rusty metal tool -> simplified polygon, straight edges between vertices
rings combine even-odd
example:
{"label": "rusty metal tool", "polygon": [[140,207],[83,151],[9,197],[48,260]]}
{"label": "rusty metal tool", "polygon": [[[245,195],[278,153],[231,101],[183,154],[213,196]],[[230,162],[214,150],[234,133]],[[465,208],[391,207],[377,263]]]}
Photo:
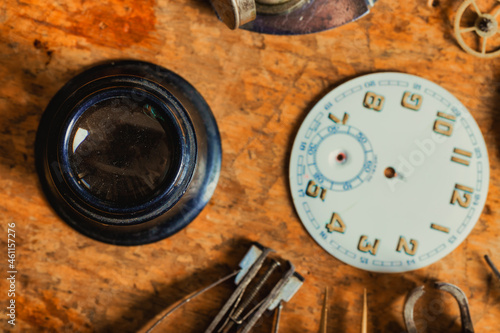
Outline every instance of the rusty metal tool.
{"label": "rusty metal tool", "polygon": [[149,333],[155,331],[164,320],[176,310],[196,297],[218,285],[234,277],[236,288],[204,333],[248,333],[266,311],[277,311],[273,325],[273,333],[278,333],[282,303],[290,300],[303,284],[304,278],[299,274],[295,272],[295,267],[288,261],[278,257],[269,258],[270,254],[274,251],[255,242],[240,263],[237,271],[194,293],[189,295],[168,308],[160,314],[141,330],[140,333]]}
{"label": "rusty metal tool", "polygon": [[366,288],[364,289],[363,300],[363,312],[362,316],[361,333],[366,333],[368,332],[367,328],[368,322],[368,314],[367,299],[367,295]]}
{"label": "rusty metal tool", "polygon": [[328,307],[328,288],[325,288],[322,310],[321,316],[319,333],[327,333],[327,327]]}
{"label": "rusty metal tool", "polygon": [[[434,287],[439,290],[447,292],[453,296],[457,302],[459,306],[461,317],[462,333],[474,333],[473,323],[470,314],[467,297],[462,290],[453,284],[445,283],[436,283]],[[420,286],[411,291],[405,303],[404,310],[404,317],[406,326],[408,333],[418,333],[414,319],[414,313],[413,313],[415,305],[422,295],[425,293],[424,286]]]}
{"label": "rusty metal tool", "polygon": [[499,279],[500,279],[500,272],[489,257],[490,256],[486,255],[484,257],[488,265],[489,265],[493,272],[495,276]]}

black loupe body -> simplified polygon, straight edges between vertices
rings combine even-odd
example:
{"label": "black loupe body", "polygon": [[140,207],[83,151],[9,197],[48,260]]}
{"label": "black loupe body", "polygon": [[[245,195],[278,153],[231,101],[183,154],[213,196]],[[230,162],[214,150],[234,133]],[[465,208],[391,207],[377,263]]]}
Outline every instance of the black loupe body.
{"label": "black loupe body", "polygon": [[53,97],[43,114],[37,134],[35,149],[37,169],[43,190],[51,205],[64,221],[80,232],[96,240],[119,245],[138,245],[161,240],[181,230],[199,214],[213,194],[219,177],[221,164],[221,142],[216,122],[208,105],[199,93],[185,79],[159,66],[139,61],[118,61],[94,67],[73,78]]}

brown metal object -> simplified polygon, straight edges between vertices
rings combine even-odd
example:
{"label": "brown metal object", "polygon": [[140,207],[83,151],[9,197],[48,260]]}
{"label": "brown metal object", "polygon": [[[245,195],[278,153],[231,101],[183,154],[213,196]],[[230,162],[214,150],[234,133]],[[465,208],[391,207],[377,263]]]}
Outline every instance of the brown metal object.
{"label": "brown metal object", "polygon": [[325,288],[325,290],[323,304],[321,316],[319,333],[327,333],[327,329],[328,311],[328,288]]}
{"label": "brown metal object", "polygon": [[367,295],[366,288],[364,289],[363,298],[363,310],[361,328],[361,333],[366,333],[368,332],[367,328],[368,322],[368,312],[367,299]]}

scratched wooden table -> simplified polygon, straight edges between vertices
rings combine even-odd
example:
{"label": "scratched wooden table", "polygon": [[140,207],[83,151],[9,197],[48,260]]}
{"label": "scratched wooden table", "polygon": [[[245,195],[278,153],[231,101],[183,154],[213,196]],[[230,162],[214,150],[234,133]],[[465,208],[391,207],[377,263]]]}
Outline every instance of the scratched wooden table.
{"label": "scratched wooden table", "polygon": [[[460,285],[468,297],[476,332],[498,332],[500,321],[500,287],[481,257],[488,253],[500,262],[500,130],[500,60],[483,60],[467,55],[458,47],[452,33],[453,13],[459,2],[441,0],[436,7],[426,7],[427,0],[405,1],[379,0],[368,17],[335,30],[306,36],[286,37],[262,35],[244,31],[230,31],[217,20],[207,2],[200,0],[105,0],[101,1],[51,0],[4,0],[0,5],[0,233],[1,262],[0,296],[0,331],[89,332],[133,332],[178,299],[232,271],[252,241],[259,241],[293,262],[307,282],[283,310],[281,333],[318,332],[323,290],[330,289],[329,332],[360,332],[363,287],[368,288],[369,332],[404,332],[402,309],[406,294],[416,286],[438,280]],[[446,258],[426,268],[404,274],[374,274],[349,267],[324,252],[306,232],[293,209],[287,178],[289,157],[294,136],[311,106],[332,88],[350,78],[377,71],[401,71],[426,77],[452,92],[472,112],[486,140],[491,166],[489,196],[481,218],[467,240]],[[211,203],[191,225],[172,237],[150,245],[130,247],[111,246],[89,239],[70,228],[52,211],[41,192],[34,166],[34,138],[41,114],[54,93],[74,75],[100,61],[122,58],[140,59],[160,64],[180,74],[198,89],[210,105],[218,121],[222,137],[223,159],[220,181]],[[166,332],[200,332],[220,303],[219,292],[187,306],[169,322]],[[460,332],[458,308],[450,297],[430,298],[418,316],[429,324],[428,332]],[[16,222],[17,266],[15,328],[7,324],[7,224]],[[255,332],[269,332],[269,325],[263,324]]]}

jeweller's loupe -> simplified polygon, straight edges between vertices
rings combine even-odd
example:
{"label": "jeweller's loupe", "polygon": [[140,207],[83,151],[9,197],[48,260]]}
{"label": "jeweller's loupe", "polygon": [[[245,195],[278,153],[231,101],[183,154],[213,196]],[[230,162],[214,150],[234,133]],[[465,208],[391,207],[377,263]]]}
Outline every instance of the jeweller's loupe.
{"label": "jeweller's loupe", "polygon": [[36,139],[36,164],[43,190],[51,205],[64,221],[80,232],[99,241],[122,245],[135,245],[153,242],[172,235],[186,226],[199,214],[214,192],[219,176],[221,164],[221,148],[219,132],[213,114],[202,96],[185,79],[159,66],[139,61],[119,61],[94,67],[73,78],[53,97],[42,117]]}

